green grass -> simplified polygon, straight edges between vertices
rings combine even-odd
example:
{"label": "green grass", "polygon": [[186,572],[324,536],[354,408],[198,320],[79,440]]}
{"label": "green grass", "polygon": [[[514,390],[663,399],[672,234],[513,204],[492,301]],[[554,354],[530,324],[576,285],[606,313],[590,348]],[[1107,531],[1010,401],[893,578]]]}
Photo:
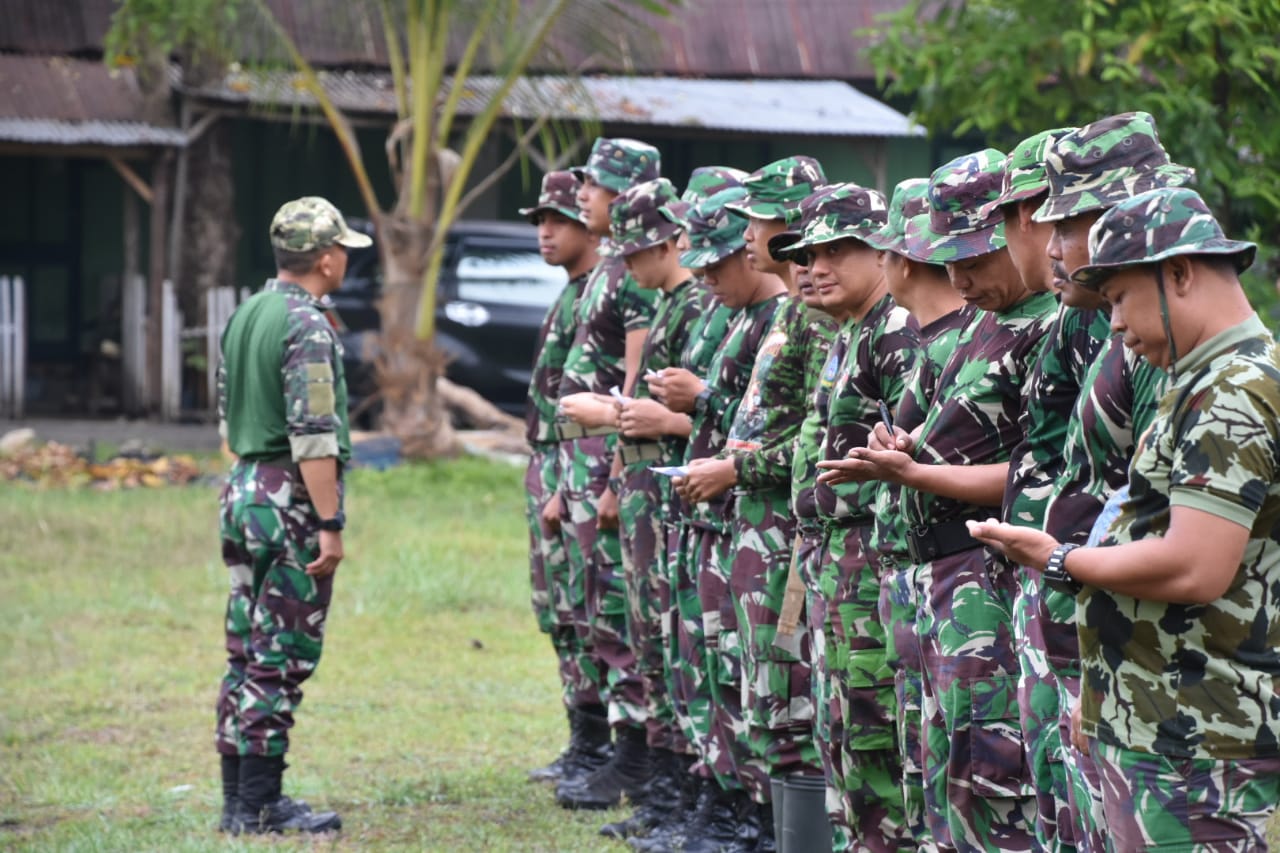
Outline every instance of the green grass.
{"label": "green grass", "polygon": [[213,699],[222,664],[222,615],[227,581],[218,555],[215,491],[207,486],[105,493],[35,488],[0,482],[0,825],[0,850],[252,850],[273,843],[354,850],[567,851],[621,849],[596,835],[596,827],[617,813],[573,814],[555,807],[551,789],[525,782],[524,771],[553,757],[566,735],[552,653],[529,612],[521,472],[511,466],[470,460],[353,474],[349,484],[347,559],[339,570],[322,664],[307,685],[292,744],[285,791],[342,813],[347,828],[337,838],[312,841],[228,840],[214,832],[220,801],[211,731]]}

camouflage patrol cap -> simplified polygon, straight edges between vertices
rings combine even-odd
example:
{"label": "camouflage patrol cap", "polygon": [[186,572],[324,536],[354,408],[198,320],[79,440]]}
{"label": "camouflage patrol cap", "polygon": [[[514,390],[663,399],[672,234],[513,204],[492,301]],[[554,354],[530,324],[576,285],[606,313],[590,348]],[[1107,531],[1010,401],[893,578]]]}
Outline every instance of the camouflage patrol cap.
{"label": "camouflage patrol cap", "polygon": [[609,207],[611,226],[611,248],[614,254],[625,257],[659,244],[679,234],[684,228],[683,214],[685,207],[678,197],[674,186],[665,177],[630,188],[612,201]]}
{"label": "camouflage patrol cap", "polygon": [[364,248],[372,245],[372,238],[350,229],[341,214],[332,203],[322,197],[308,196],[285,203],[275,214],[270,226],[270,240],[274,247],[285,251],[301,253],[341,245],[348,248]]}
{"label": "camouflage patrol cap", "polygon": [[699,202],[726,189],[742,186],[742,182],[747,176],[746,172],[731,167],[717,166],[696,167],[692,172],[687,186],[680,199],[690,205],[695,205]]}
{"label": "camouflage patrol cap", "polygon": [[927,193],[930,206],[929,227],[937,239],[926,244],[922,239],[918,244],[919,259],[929,263],[942,264],[984,255],[1005,248],[1003,213],[991,203],[999,196],[1003,181],[1005,154],[995,149],[989,148],[959,157],[936,169],[931,176]]}
{"label": "camouflage patrol cap", "polygon": [[575,199],[582,182],[569,171],[553,171],[545,174],[542,181],[540,194],[536,206],[520,209],[520,214],[536,224],[537,215],[544,211],[553,211],[577,222],[581,223],[581,212]]}
{"label": "camouflage patrol cap", "polygon": [[908,227],[912,220],[921,216],[927,229],[930,208],[927,195],[929,180],[922,178],[912,178],[900,182],[896,187],[888,205],[887,220],[879,229],[864,240],[877,249],[894,251],[899,254],[908,255],[907,236]]}
{"label": "camouflage patrol cap", "polygon": [[1057,128],[1040,132],[1022,141],[1009,152],[1004,165],[1004,176],[1000,195],[992,204],[999,206],[1032,198],[1048,190],[1049,186],[1046,172],[1045,161],[1048,150],[1059,139],[1077,128]]}
{"label": "camouflage patrol cap", "polygon": [[1051,222],[1110,207],[1124,199],[1159,187],[1184,185],[1194,179],[1194,170],[1171,162],[1160,142],[1152,116],[1144,112],[1131,112],[1108,117],[1080,128],[1059,138],[1046,152],[1045,163],[1050,196],[1033,216],[1035,222]]}
{"label": "camouflage patrol cap", "polygon": [[586,165],[571,170],[578,179],[584,182],[588,178],[609,191],[620,193],[637,184],[656,179],[660,176],[660,155],[656,148],[638,140],[623,138],[609,138],[599,137],[595,141]]}
{"label": "camouflage patrol cap", "polygon": [[767,220],[782,220],[792,225],[798,218],[798,204],[827,183],[822,167],[816,159],[806,156],[792,156],[767,164],[746,177],[742,182],[749,195],[741,202],[728,205],[729,210],[738,215]]}
{"label": "camouflage patrol cap", "polygon": [[1123,269],[1137,265],[1152,264],[1178,255],[1231,255],[1238,272],[1242,272],[1252,264],[1258,247],[1254,243],[1228,239],[1200,195],[1190,188],[1166,187],[1148,191],[1123,201],[1111,208],[1092,226],[1089,236],[1090,263],[1072,273],[1072,280],[1091,289],[1098,289],[1108,277]]}
{"label": "camouflage patrol cap", "polygon": [[703,268],[719,262],[744,249],[746,245],[745,234],[749,222],[743,218],[732,214],[726,208],[726,204],[739,201],[745,197],[746,191],[741,186],[725,189],[689,208],[686,221],[690,249],[681,254],[679,261],[682,267],[693,270]]}

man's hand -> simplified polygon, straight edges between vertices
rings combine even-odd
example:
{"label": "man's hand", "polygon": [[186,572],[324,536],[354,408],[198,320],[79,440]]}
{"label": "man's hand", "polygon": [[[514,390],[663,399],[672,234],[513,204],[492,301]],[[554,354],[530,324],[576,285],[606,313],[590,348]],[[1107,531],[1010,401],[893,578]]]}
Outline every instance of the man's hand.
{"label": "man's hand", "polygon": [[669,409],[674,412],[693,413],[696,396],[707,387],[705,382],[686,369],[673,367],[665,367],[656,376],[647,380],[650,392],[654,398],[662,402]]}
{"label": "man's hand", "polygon": [[597,528],[601,530],[615,530],[619,526],[618,503],[617,497],[611,488],[606,488],[599,500],[597,506]]}
{"label": "man's hand", "polygon": [[972,537],[1001,552],[1020,565],[1039,571],[1044,569],[1053,551],[1060,543],[1048,534],[1036,529],[1011,525],[991,518],[986,521],[967,521],[967,528]]}
{"label": "man's hand", "polygon": [[321,578],[333,575],[344,556],[341,532],[323,530],[319,532],[319,556],[305,567],[306,573],[311,577]]}
{"label": "man's hand", "polygon": [[580,392],[560,398],[559,405],[561,411],[572,420],[585,428],[617,425],[617,408],[612,398],[587,392]]}
{"label": "man's hand", "polygon": [[1076,698],[1072,706],[1071,715],[1071,724],[1070,735],[1072,743],[1079,751],[1087,755],[1090,751],[1088,739],[1083,733],[1082,722],[1082,710],[1080,698]]}
{"label": "man's hand", "polygon": [[733,459],[706,458],[690,460],[688,477],[676,478],[673,482],[678,492],[687,500],[694,503],[707,502],[717,497],[737,484],[737,474]]}
{"label": "man's hand", "polygon": [[847,482],[858,482],[877,481],[904,484],[915,462],[908,453],[896,449],[874,450],[869,448],[851,448],[846,459],[818,461],[817,467],[825,470],[817,478],[818,482],[831,485]]}
{"label": "man's hand", "polygon": [[619,420],[620,429],[623,435],[632,438],[645,438],[656,439],[664,436],[672,431],[667,428],[673,413],[655,399],[633,399],[622,405]]}
{"label": "man's hand", "polygon": [[558,533],[561,528],[562,502],[560,494],[557,492],[552,494],[544,504],[541,511],[541,520],[546,529],[553,533]]}
{"label": "man's hand", "polygon": [[[897,450],[914,456],[916,442],[915,437],[895,425],[891,434],[882,423],[876,423],[870,435],[867,447],[872,450],[879,451]],[[848,456],[853,456],[852,451]]]}

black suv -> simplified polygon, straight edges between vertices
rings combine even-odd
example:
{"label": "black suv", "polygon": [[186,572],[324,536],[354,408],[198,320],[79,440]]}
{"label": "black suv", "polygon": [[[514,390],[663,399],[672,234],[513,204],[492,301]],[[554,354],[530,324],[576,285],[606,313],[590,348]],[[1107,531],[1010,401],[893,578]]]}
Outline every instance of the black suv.
{"label": "black suv", "polygon": [[[547,265],[539,253],[536,230],[527,224],[492,221],[459,221],[449,230],[443,250],[445,254],[437,291],[436,343],[450,358],[445,374],[454,382],[473,389],[500,408],[516,416],[523,413],[539,329],[546,312],[568,280],[564,269]],[[381,327],[376,303],[381,293],[382,276],[376,247],[351,250],[344,285],[330,297],[346,329],[341,338],[346,351],[344,358],[351,408],[361,412],[358,422],[369,426],[376,406],[361,405],[376,389],[372,363],[366,356],[365,341]],[[368,221],[348,219],[351,228],[373,234]]]}

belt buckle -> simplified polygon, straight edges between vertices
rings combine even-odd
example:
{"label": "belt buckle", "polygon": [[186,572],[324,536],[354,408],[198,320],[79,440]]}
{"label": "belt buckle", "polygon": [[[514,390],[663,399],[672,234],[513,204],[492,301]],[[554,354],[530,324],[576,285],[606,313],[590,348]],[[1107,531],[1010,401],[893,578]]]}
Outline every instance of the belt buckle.
{"label": "belt buckle", "polygon": [[930,562],[936,551],[936,546],[925,548],[925,536],[930,532],[928,526],[920,525],[909,529],[907,538],[908,550],[913,562],[918,565]]}

